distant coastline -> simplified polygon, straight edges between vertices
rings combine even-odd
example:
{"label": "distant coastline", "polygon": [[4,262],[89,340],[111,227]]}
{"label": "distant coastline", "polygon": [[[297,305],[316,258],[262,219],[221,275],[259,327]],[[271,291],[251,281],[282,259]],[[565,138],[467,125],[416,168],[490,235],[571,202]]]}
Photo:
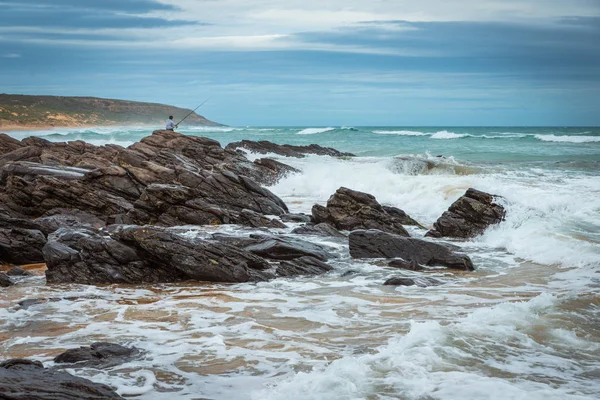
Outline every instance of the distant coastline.
{"label": "distant coastline", "polygon": [[223,126],[218,123],[207,119],[188,109],[163,104],[88,97],[38,96],[7,94],[0,94],[0,130],[7,131],[60,129],[67,128],[109,127],[128,126],[146,126],[159,128],[163,127],[168,116],[173,115],[177,121],[187,116],[186,125],[195,126]]}

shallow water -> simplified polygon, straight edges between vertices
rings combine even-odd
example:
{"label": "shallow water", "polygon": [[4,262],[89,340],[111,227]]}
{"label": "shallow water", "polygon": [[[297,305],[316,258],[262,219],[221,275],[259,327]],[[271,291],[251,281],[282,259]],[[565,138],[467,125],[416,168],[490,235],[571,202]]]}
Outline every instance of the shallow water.
{"label": "shallow water", "polygon": [[[69,371],[111,385],[124,395],[136,395],[141,399],[347,399],[597,399],[600,395],[600,141],[600,130],[593,128],[329,128],[225,128],[182,131],[216,138],[224,144],[243,138],[298,144],[316,143],[360,154],[358,158],[339,159],[311,156],[301,159],[278,158],[302,170],[269,188],[285,200],[292,212],[309,212],[314,203],[323,204],[338,187],[345,186],[373,194],[382,203],[398,206],[427,227],[470,186],[499,195],[507,211],[506,221],[469,242],[452,241],[470,255],[478,270],[468,273],[440,269],[426,273],[446,283],[431,287],[391,287],[381,285],[389,276],[416,274],[385,267],[379,260],[351,260],[344,240],[305,237],[312,241],[330,246],[341,256],[331,263],[336,269],[325,276],[275,280],[267,283],[230,285],[195,283],[171,285],[116,286],[43,285],[43,277],[0,291],[0,358],[31,357],[51,365],[51,359],[65,349],[107,340],[135,346],[145,351],[142,358],[108,370],[76,369]],[[36,133],[51,139],[130,143],[148,134],[148,130],[127,128]],[[37,298],[54,299],[25,309],[17,305],[20,300]],[[202,227],[189,227],[189,235],[204,234]],[[410,228],[412,236],[421,237],[425,230]],[[230,226],[215,228],[232,233],[238,229]]]}

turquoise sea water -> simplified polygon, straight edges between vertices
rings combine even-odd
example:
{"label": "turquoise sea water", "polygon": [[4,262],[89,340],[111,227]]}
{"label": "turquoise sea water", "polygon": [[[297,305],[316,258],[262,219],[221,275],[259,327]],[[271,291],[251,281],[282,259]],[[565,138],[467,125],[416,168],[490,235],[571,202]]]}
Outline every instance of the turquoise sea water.
{"label": "turquoise sea water", "polygon": [[[471,257],[477,269],[471,273],[440,271],[429,273],[446,284],[433,287],[385,287],[381,283],[392,275],[416,273],[395,270],[375,261],[352,260],[343,240],[314,237],[303,238],[325,246],[340,257],[331,262],[335,270],[325,276],[275,280],[267,283],[231,285],[197,284],[91,287],[82,285],[18,286],[0,292],[0,356],[31,356],[47,363],[61,350],[101,340],[130,344],[145,350],[145,358],[104,371],[76,367],[72,372],[110,385],[139,399],[181,399],[384,400],[477,399],[592,400],[600,397],[600,128],[552,127],[229,127],[207,128],[182,126],[181,133],[216,138],[223,146],[238,140],[267,140],[282,144],[306,145],[314,143],[358,155],[340,158],[310,156],[299,159],[270,155],[301,170],[268,188],[286,202],[292,212],[309,212],[313,204],[324,204],[340,185],[373,194],[380,203],[399,207],[428,227],[470,186],[497,195],[507,211],[506,220],[470,241],[452,241]],[[9,133],[20,139],[34,134],[55,141],[82,140],[99,145],[110,143],[126,146],[152,133],[148,127],[68,129]],[[238,226],[186,227],[190,236],[220,231],[231,234],[249,234]],[[15,304],[24,298],[64,297],[24,311]],[[421,238],[426,231],[414,227],[410,235]],[[293,225],[276,233],[287,234]],[[250,159],[266,156],[248,153]]]}

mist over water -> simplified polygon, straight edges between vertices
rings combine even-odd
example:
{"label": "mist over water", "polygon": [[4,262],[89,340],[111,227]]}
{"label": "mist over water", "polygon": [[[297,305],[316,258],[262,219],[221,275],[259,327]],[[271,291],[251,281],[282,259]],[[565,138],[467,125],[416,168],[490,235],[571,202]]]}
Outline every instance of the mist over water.
{"label": "mist over water", "polygon": [[[428,227],[470,186],[500,196],[507,213],[506,220],[470,241],[452,241],[470,255],[477,269],[470,273],[442,270],[427,274],[446,283],[432,288],[382,286],[389,276],[415,273],[395,270],[375,261],[351,259],[344,239],[309,237],[305,239],[329,246],[340,257],[332,262],[335,270],[325,276],[277,280],[256,284],[194,284],[126,286],[40,285],[17,286],[0,291],[0,352],[2,358],[31,357],[47,363],[62,350],[103,340],[136,346],[145,352],[143,358],[105,371],[77,368],[72,372],[115,387],[124,395],[138,395],[139,399],[447,399],[596,399],[600,397],[600,128],[309,127],[183,128],[181,133],[211,137],[223,145],[243,139],[302,145],[314,143],[358,155],[354,158],[308,157],[298,159],[270,155],[303,171],[285,178],[269,189],[286,201],[291,211],[309,213],[313,204],[323,204],[341,186],[370,193],[382,204],[397,206]],[[52,141],[83,140],[95,144],[130,144],[151,133],[149,128],[101,128],[34,132]],[[203,234],[205,230],[249,233],[235,226],[189,228],[189,235]],[[61,299],[22,310],[17,303],[23,299],[44,297]],[[422,237],[426,230],[410,228],[411,236]],[[32,132],[14,132],[16,138],[28,137]],[[247,154],[251,160],[265,155]]]}

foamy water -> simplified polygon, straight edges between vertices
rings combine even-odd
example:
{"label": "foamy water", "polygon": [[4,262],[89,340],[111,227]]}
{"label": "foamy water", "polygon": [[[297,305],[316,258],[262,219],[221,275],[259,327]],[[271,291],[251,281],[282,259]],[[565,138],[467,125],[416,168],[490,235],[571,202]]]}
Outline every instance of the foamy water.
{"label": "foamy water", "polygon": [[[309,212],[314,203],[324,204],[340,185],[371,193],[382,203],[399,207],[428,227],[470,186],[498,195],[507,210],[506,220],[471,241],[452,241],[470,255],[478,270],[470,273],[440,270],[426,274],[444,282],[440,287],[389,287],[381,284],[392,275],[420,276],[415,272],[394,270],[375,260],[351,260],[345,239],[306,236],[307,240],[327,246],[339,257],[331,262],[334,270],[325,276],[275,280],[256,284],[192,284],[125,286],[43,285],[43,278],[0,291],[0,350],[2,358],[31,357],[51,365],[51,359],[63,350],[101,340],[136,346],[144,351],[142,358],[104,371],[78,368],[69,371],[110,385],[123,395],[143,399],[434,399],[597,399],[600,395],[598,372],[600,365],[600,173],[595,166],[600,158],[599,143],[542,141],[533,136],[594,136],[593,132],[522,131],[391,128],[351,130],[332,129],[325,135],[296,135],[307,128],[249,128],[232,131],[209,131],[201,133],[226,143],[245,137],[297,144],[316,143],[362,154],[355,158],[308,157],[300,159],[272,156],[303,171],[284,179],[270,189],[285,200],[292,212]],[[94,140],[135,140],[142,132],[135,130],[128,135],[115,130],[95,134]],[[24,310],[16,302],[33,298],[56,298]],[[251,233],[233,226],[211,227],[210,232]],[[207,235],[204,227],[189,228],[188,235]],[[418,132],[423,135],[376,133],[372,131]],[[411,235],[421,237],[426,231],[411,226]],[[68,138],[88,132],[60,132]],[[477,140],[485,135],[501,137],[492,140]],[[435,134],[448,140],[435,140]]]}

